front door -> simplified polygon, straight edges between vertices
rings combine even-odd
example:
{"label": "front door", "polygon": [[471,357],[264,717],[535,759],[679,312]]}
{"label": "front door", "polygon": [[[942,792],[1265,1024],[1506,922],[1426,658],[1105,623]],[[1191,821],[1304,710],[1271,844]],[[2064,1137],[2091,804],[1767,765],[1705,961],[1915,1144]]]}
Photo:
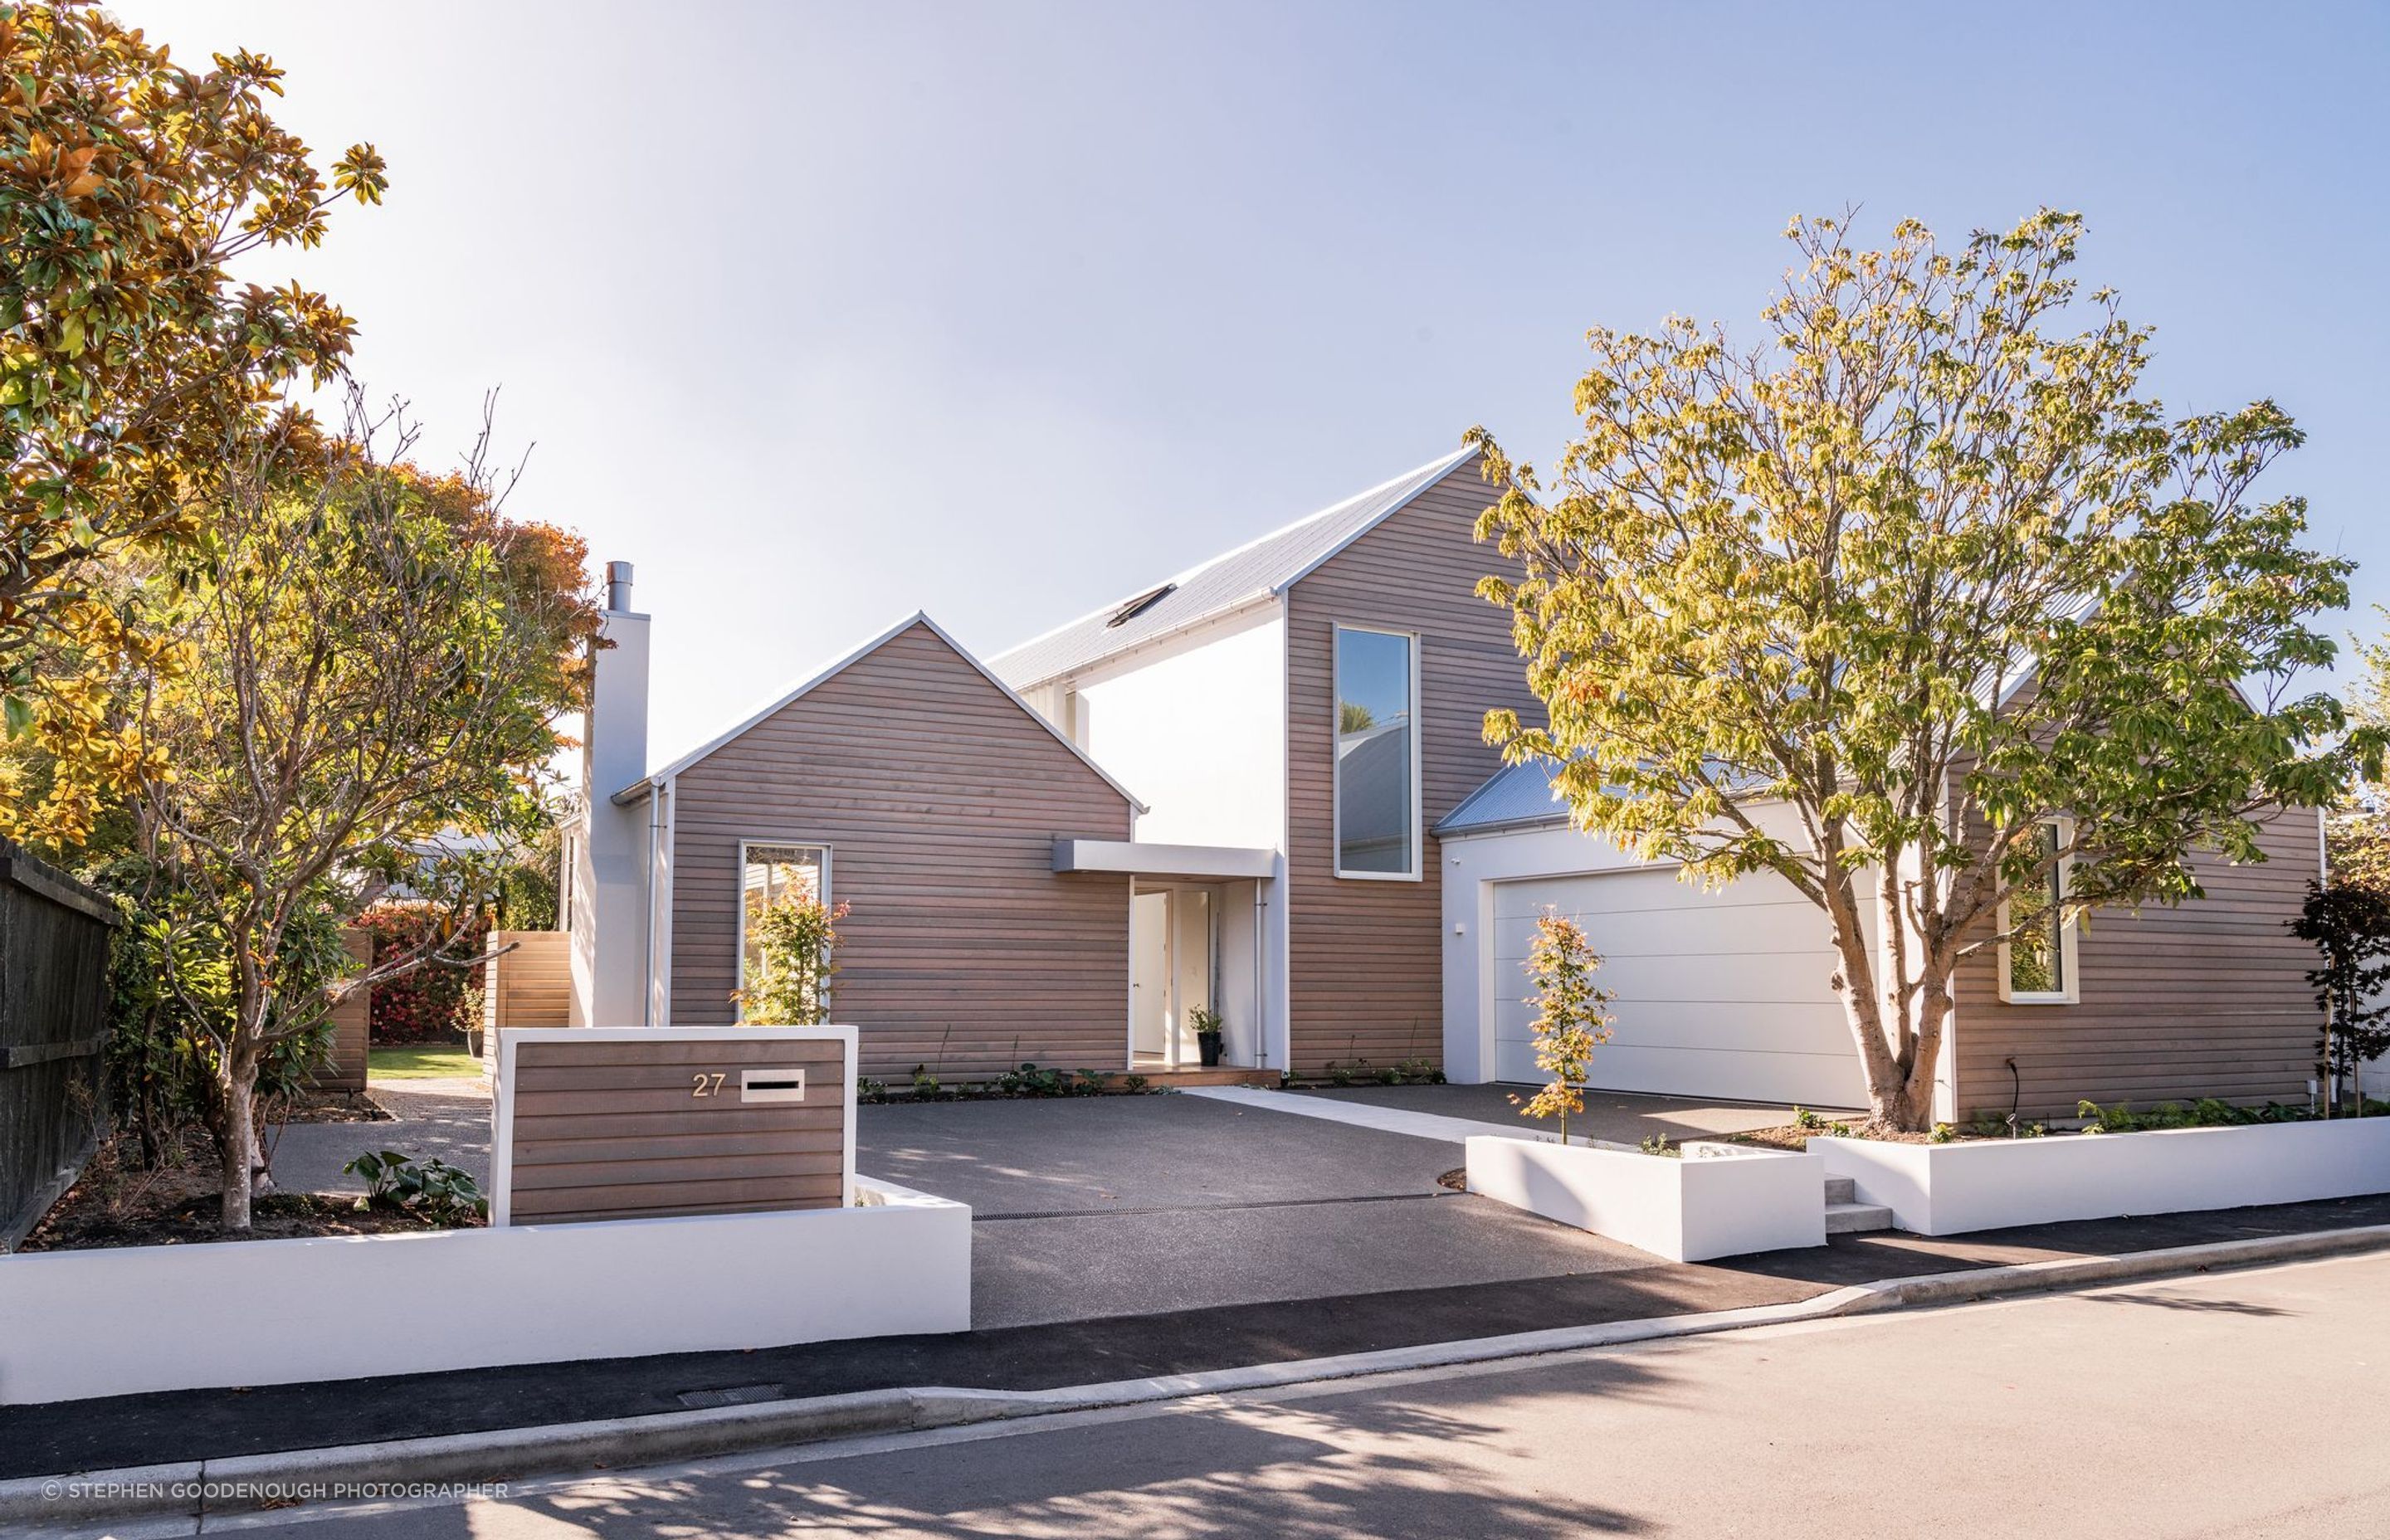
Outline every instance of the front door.
{"label": "front door", "polygon": [[1163,1067],[1172,1063],[1173,988],[1172,946],[1173,895],[1169,891],[1139,892],[1132,897],[1130,933],[1132,975],[1130,1019],[1130,1067]]}

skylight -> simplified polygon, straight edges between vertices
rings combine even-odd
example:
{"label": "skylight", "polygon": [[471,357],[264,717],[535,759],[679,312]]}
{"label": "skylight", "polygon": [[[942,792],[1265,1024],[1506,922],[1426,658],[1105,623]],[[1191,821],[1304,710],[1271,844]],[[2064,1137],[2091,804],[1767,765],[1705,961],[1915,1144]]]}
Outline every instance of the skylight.
{"label": "skylight", "polygon": [[1165,584],[1129,599],[1116,610],[1105,622],[1107,628],[1115,628],[1142,613],[1176,590],[1177,585],[1175,582]]}

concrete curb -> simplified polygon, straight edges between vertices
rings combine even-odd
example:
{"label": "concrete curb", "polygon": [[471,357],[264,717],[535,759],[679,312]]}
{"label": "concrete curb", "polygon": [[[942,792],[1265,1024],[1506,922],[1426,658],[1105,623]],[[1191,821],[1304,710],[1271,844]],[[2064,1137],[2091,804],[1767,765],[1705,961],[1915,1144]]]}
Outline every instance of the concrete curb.
{"label": "concrete curb", "polygon": [[0,1524],[79,1523],[99,1519],[239,1512],[289,1503],[288,1488],[318,1484],[475,1482],[660,1464],[843,1437],[917,1431],[1564,1353],[1739,1329],[2390,1250],[2390,1225],[1943,1273],[1850,1286],[1792,1303],[1599,1324],[1219,1370],[1028,1392],[922,1386],[780,1402],[0,1482]]}

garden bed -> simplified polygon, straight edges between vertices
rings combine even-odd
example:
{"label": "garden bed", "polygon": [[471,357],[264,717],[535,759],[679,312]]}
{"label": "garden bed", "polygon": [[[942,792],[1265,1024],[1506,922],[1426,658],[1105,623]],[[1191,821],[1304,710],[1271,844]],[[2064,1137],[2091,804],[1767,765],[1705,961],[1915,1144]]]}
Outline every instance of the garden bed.
{"label": "garden bed", "polygon": [[2224,1125],[1917,1142],[1813,1136],[1805,1146],[1831,1175],[1850,1177],[1861,1200],[1890,1207],[1898,1228],[1935,1236],[2017,1226],[2315,1200],[2390,1191],[2390,1117],[2352,1120],[2266,1122]]}
{"label": "garden bed", "polygon": [[1824,1163],[1817,1154],[1753,1148],[1706,1140],[1690,1141],[1676,1155],[1551,1143],[1504,1136],[1472,1136],[1466,1140],[1468,1190],[1679,1262],[1824,1244]]}
{"label": "garden bed", "polygon": [[261,1117],[270,1132],[276,1124],[392,1121],[392,1114],[371,1098],[370,1094],[352,1091],[310,1090],[280,1102],[261,1107]]}
{"label": "garden bed", "polygon": [[[140,1166],[136,1141],[122,1134],[102,1146],[75,1182],[30,1233],[19,1250],[36,1251],[411,1232],[451,1226],[409,1211],[359,1210],[352,1197],[308,1193],[273,1193],[253,1200],[251,1231],[229,1236],[220,1229],[221,1168],[212,1140],[200,1130],[185,1130],[166,1164],[152,1170]],[[479,1226],[480,1219],[461,1218],[455,1223]]]}

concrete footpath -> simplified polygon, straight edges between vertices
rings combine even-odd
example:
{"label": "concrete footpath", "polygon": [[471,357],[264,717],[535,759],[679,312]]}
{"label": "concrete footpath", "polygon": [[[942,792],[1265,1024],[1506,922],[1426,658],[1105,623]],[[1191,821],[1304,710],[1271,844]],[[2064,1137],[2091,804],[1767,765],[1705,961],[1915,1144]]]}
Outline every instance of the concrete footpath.
{"label": "concrete footpath", "polygon": [[[693,1414],[753,1413],[787,1404],[782,1440],[965,1418],[890,1394],[912,1386],[1028,1394],[1068,1404],[1079,1388],[1135,1381],[1163,1388],[1205,1375],[1317,1374],[1317,1361],[1411,1351],[1421,1363],[1587,1344],[1582,1334],[1661,1335],[1675,1317],[1740,1325],[1735,1313],[1793,1310],[1853,1287],[1934,1277],[1931,1288],[1852,1292],[1831,1303],[1836,1312],[1967,1296],[1969,1274],[2025,1264],[2056,1272],[2001,1275],[2001,1287],[2046,1287],[2173,1268],[2254,1264],[2314,1238],[2319,1251],[2384,1244],[2390,1231],[2345,1238],[2328,1234],[2390,1225],[2390,1197],[2044,1226],[1937,1239],[1891,1234],[1840,1238],[1831,1246],[1731,1260],[1432,1290],[1407,1290],[919,1337],[218,1391],[169,1392],[0,1409],[0,1477],[19,1478],[182,1462],[219,1462],[368,1441],[440,1439],[602,1419],[655,1418],[651,1458],[689,1457],[664,1431]],[[419,1315],[362,1311],[359,1330],[435,1330],[441,1309],[484,1307],[469,1302],[418,1302]],[[806,1431],[816,1412],[799,1404],[828,1395],[875,1399],[854,1415]],[[2227,1254],[2137,1262],[2127,1254],[2186,1247],[2242,1248]]]}

